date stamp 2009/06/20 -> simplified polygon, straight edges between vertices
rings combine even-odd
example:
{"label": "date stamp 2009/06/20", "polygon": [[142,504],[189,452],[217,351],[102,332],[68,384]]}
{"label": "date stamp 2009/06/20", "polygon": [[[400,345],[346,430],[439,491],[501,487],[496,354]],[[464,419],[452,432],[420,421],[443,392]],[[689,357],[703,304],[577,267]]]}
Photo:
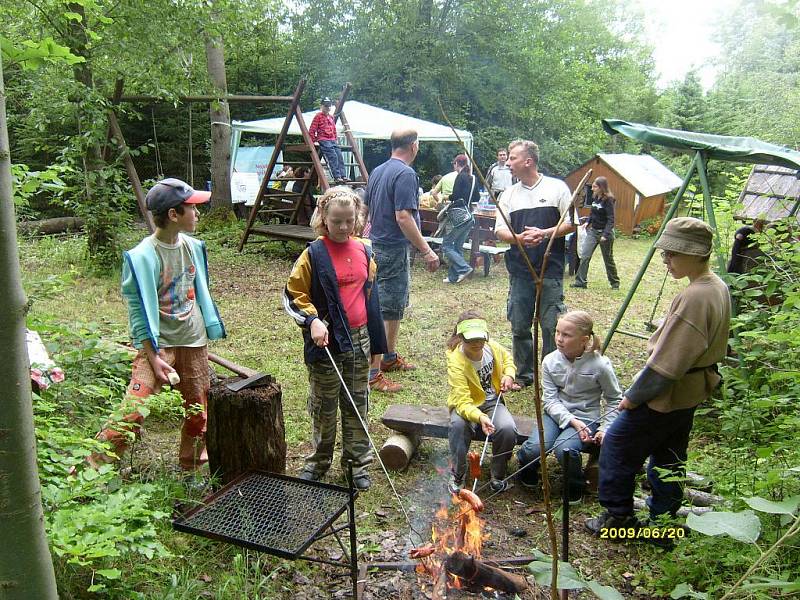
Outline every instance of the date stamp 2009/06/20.
{"label": "date stamp 2009/06/20", "polygon": [[600,539],[621,540],[651,539],[656,540],[662,539],[667,540],[681,539],[685,537],[687,531],[682,527],[669,526],[657,527],[604,527],[600,529]]}

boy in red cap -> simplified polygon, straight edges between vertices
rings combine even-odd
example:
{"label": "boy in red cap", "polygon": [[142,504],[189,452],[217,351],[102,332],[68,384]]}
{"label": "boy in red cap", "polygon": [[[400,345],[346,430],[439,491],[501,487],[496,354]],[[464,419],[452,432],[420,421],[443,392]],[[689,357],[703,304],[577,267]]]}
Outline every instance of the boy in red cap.
{"label": "boy in red cap", "polygon": [[[205,450],[206,409],[209,380],[207,358],[207,341],[226,337],[225,329],[209,291],[206,244],[186,234],[195,232],[199,216],[196,205],[210,201],[210,192],[197,191],[181,180],[170,178],[158,182],[146,195],[147,208],[152,212],[156,230],[133,249],[123,253],[122,293],[128,305],[130,334],[133,344],[139,351],[133,362],[132,376],[125,399],[125,407],[134,409],[121,420],[129,424],[128,433],[106,428],[97,435],[98,439],[108,441],[118,458],[127,448],[132,434],[138,434],[144,416],[136,409],[148,396],[161,390],[162,385],[169,383],[182,394],[186,413],[181,432],[179,463],[183,470],[194,470],[208,460]],[[92,466],[113,460],[108,455],[95,453],[86,460]]]}

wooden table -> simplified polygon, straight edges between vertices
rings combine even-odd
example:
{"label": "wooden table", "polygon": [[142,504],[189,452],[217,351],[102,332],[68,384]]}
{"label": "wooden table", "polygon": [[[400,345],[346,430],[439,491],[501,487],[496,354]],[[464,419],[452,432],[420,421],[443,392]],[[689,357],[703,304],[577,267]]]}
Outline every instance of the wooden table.
{"label": "wooden table", "polygon": [[[475,219],[475,224],[470,234],[471,247],[469,264],[474,269],[476,265],[477,259],[480,254],[479,250],[481,245],[494,245],[497,239],[494,234],[495,218],[494,212],[490,213],[477,212],[477,210],[472,213]],[[432,236],[438,228],[439,224],[436,218],[438,211],[425,209],[420,209],[421,231],[424,236]]]}

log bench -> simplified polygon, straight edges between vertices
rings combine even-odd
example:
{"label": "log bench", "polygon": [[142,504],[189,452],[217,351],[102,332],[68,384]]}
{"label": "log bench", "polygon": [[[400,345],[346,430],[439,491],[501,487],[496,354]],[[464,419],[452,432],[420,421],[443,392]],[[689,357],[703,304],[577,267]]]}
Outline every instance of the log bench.
{"label": "log bench", "polygon": [[[380,451],[380,456],[387,468],[397,470],[405,468],[424,437],[448,439],[450,415],[446,406],[415,405],[403,405],[397,404],[388,406],[381,420],[384,425],[397,433],[387,439]],[[517,444],[521,444],[528,438],[535,427],[535,419],[523,416],[513,415],[517,430]],[[475,439],[482,442],[485,438],[479,427]]]}

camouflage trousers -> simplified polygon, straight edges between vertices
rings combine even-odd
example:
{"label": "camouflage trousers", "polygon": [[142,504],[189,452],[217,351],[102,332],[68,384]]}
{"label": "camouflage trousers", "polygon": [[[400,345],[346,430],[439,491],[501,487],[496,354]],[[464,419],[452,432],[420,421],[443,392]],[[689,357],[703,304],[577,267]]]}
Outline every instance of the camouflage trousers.
{"label": "camouflage trousers", "polygon": [[[352,460],[354,478],[366,473],[366,469],[373,459],[368,437],[330,361],[326,359],[308,366],[309,382],[308,409],[312,422],[312,453],[306,457],[304,470],[319,478],[326,473],[332,462],[337,430],[337,408],[341,412],[342,432],[342,469],[346,474],[348,461]],[[367,326],[349,330],[354,351],[334,354],[333,358],[350,392],[361,417],[366,425],[368,412],[370,343]]]}

